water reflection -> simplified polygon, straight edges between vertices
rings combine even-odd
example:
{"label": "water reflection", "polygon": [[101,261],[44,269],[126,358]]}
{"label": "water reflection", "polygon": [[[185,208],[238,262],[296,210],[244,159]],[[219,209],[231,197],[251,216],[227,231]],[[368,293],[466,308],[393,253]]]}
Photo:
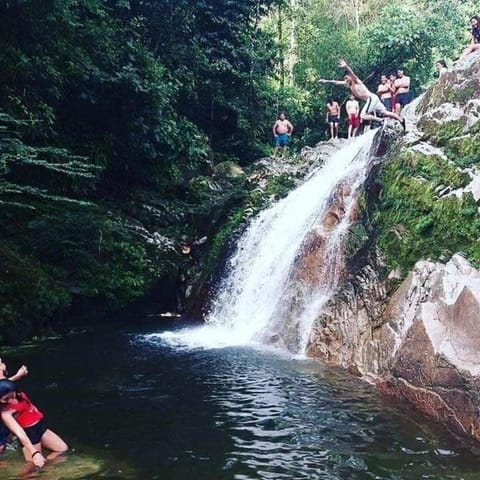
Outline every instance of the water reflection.
{"label": "water reflection", "polygon": [[[292,479],[365,480],[478,479],[478,458],[422,417],[382,400],[370,386],[354,378],[307,360],[298,360],[251,348],[197,349],[181,350],[136,333],[126,334],[108,330],[90,335],[66,339],[49,351],[24,354],[17,360],[31,365],[32,376],[22,381],[31,398],[48,413],[49,420],[75,450],[62,465],[48,467],[39,474],[40,480],[169,480]],[[0,468],[0,479],[16,480],[22,462],[19,451],[2,457],[9,466]],[[13,369],[17,359],[9,359]]]}

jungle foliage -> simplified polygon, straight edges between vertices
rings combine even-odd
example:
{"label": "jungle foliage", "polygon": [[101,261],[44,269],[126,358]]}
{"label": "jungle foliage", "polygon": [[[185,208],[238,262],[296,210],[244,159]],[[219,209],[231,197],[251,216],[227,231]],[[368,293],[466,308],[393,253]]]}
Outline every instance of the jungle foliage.
{"label": "jungle foliage", "polygon": [[[214,0],[7,0],[0,2],[0,235],[0,331],[18,332],[35,330],[79,304],[91,304],[109,310],[127,305],[167,277],[174,285],[184,274],[178,244],[206,236],[202,254],[195,258],[195,272],[212,269],[225,242],[253,203],[256,209],[267,197],[255,197],[246,181],[219,180],[217,165],[235,161],[247,170],[257,157],[270,153],[271,126],[279,110],[285,110],[296,127],[292,149],[323,138],[324,102],[330,93],[342,100],[346,92],[335,88],[327,91],[316,82],[319,77],[339,77],[338,58],[344,56],[371,86],[377,82],[378,74],[402,63],[412,77],[417,91],[430,80],[437,55],[452,59],[466,40],[466,22],[473,6],[470,1],[434,0],[381,2],[377,0]],[[280,177],[270,188],[272,194],[285,194],[292,181]]]}

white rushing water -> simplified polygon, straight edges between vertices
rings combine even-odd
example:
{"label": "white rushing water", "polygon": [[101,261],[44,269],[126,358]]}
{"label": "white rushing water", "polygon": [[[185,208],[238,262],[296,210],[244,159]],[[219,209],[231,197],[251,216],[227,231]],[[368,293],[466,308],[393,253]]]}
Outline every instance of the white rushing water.
{"label": "white rushing water", "polygon": [[[336,257],[343,237],[348,229],[348,210],[353,207],[359,188],[364,182],[369,167],[369,154],[375,132],[369,132],[347,144],[332,156],[304,183],[284,198],[258,214],[252,221],[240,239],[234,253],[228,261],[225,275],[211,303],[205,326],[152,335],[176,346],[214,348],[238,345],[269,344],[273,333],[287,330],[296,332],[294,341],[282,339],[280,343],[294,353],[303,354],[306,346],[313,321],[336,287]],[[327,210],[332,193],[340,183],[348,185],[350,193],[347,199],[344,218],[329,235],[326,246],[329,261],[325,268],[327,282],[314,290],[305,285],[292,284],[292,267],[298,255],[305,237],[312,228],[320,228],[315,224]],[[295,303],[295,314],[292,320],[292,307]],[[298,308],[299,296],[303,304]]]}

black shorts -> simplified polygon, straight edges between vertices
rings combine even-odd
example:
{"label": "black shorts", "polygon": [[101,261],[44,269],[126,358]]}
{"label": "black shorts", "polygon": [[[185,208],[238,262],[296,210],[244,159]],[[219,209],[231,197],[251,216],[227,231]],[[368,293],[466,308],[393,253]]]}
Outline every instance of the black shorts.
{"label": "black shorts", "polygon": [[329,115],[328,118],[328,122],[331,123],[339,123],[339,119],[338,116],[333,115]]}
{"label": "black shorts", "polygon": [[410,100],[410,93],[408,92],[403,92],[405,93],[400,93],[396,95],[396,104],[400,104],[402,107],[408,104]]}
{"label": "black shorts", "polygon": [[33,445],[40,443],[42,437],[45,432],[46,432],[47,428],[43,419],[37,423],[33,426],[24,428],[24,430],[26,434],[30,440]]}

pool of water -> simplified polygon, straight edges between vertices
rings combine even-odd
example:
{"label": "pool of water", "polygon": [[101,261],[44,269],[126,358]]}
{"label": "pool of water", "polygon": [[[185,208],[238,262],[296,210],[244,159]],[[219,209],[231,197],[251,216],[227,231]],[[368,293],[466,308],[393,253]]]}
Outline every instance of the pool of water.
{"label": "pool of water", "polygon": [[[71,336],[59,341],[47,343],[40,348],[4,355],[12,373],[23,361],[29,365],[30,376],[19,383],[45,413],[51,428],[60,434],[75,449],[63,463],[52,465],[34,475],[42,479],[162,479],[166,480],[273,479],[343,479],[347,480],[374,479],[407,480],[412,479],[478,479],[479,456],[406,406],[382,399],[371,386],[353,377],[310,360],[290,358],[275,352],[251,348],[186,349],[168,345],[160,338],[147,334],[162,330],[155,326],[121,327],[111,323],[110,327]],[[21,462],[20,452],[6,453],[0,460],[0,478],[18,478]]]}

